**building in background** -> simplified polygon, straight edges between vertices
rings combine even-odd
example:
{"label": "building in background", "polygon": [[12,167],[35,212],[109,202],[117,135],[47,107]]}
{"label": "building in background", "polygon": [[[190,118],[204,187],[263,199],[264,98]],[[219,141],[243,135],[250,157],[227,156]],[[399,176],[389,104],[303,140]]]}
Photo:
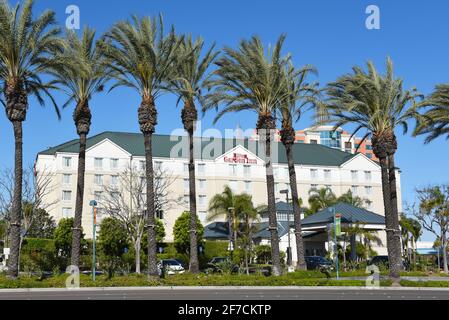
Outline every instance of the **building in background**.
{"label": "building in background", "polygon": [[[228,139],[197,137],[195,141],[196,147],[197,200],[198,216],[204,225],[208,224],[207,218],[209,201],[216,194],[221,193],[227,184],[237,193],[247,193],[252,195],[255,206],[267,204],[266,174],[263,154],[258,142],[251,139]],[[328,187],[338,196],[350,190],[356,195],[372,201],[367,209],[382,216],[384,212],[381,182],[381,173],[379,165],[363,154],[354,154],[345,152],[336,147],[330,148],[322,144],[300,143],[294,145],[293,151],[296,168],[299,195],[307,205],[310,189]],[[87,238],[92,236],[92,222],[90,200],[98,200],[100,212],[102,208],[102,196],[107,186],[120,184],[119,174],[128,168],[142,169],[145,165],[145,159],[143,135],[135,133],[105,132],[89,138],[87,142],[85,188],[83,214],[83,228]],[[171,205],[163,207],[158,214],[163,219],[166,230],[166,241],[173,241],[172,231],[175,221],[184,211],[189,210],[188,149],[187,137],[162,135],[153,135],[153,151],[154,167],[168,173],[173,180],[166,195],[171,198]],[[76,139],[38,153],[36,161],[36,172],[52,172],[52,192],[46,196],[45,202],[56,203],[48,213],[57,220],[74,216],[79,145]],[[287,161],[284,147],[279,143],[275,143],[273,155],[276,201],[285,201],[285,196],[280,191],[290,188]],[[400,172],[397,171],[399,213],[401,211]]]}
{"label": "building in background", "polygon": [[[365,155],[370,159],[374,161],[378,161],[377,157],[375,156],[373,152],[371,140],[366,139],[362,142],[362,138],[355,136],[351,138],[352,134],[339,127],[336,131],[333,131],[333,126],[316,126],[297,131],[295,139],[296,143],[314,144],[318,144],[350,153],[361,153]],[[258,140],[257,134],[254,134],[251,139]],[[280,141],[280,134],[278,131],[277,136],[277,141]]]}

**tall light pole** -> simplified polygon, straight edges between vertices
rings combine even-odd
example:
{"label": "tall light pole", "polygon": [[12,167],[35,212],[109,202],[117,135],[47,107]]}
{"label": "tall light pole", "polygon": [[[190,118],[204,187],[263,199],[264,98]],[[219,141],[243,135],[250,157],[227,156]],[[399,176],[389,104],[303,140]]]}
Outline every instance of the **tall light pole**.
{"label": "tall light pole", "polygon": [[[290,266],[292,265],[292,255],[291,246],[290,227],[290,210],[287,210],[287,215],[288,235],[288,239],[287,258],[287,265]],[[285,194],[286,196],[287,208],[289,205],[289,190],[287,189],[279,191],[281,194]]]}
{"label": "tall light pole", "polygon": [[235,243],[234,242],[235,240],[233,234],[233,227],[232,227],[234,220],[235,213],[235,209],[234,207],[230,207],[228,208],[229,214],[228,222],[229,226],[229,230],[230,248],[230,256],[232,261],[233,259],[233,255],[234,247]]}
{"label": "tall light pole", "polygon": [[92,263],[92,273],[93,281],[97,280],[96,279],[96,216],[97,210],[96,205],[97,207],[97,201],[93,200],[91,202],[90,200],[90,205],[92,208],[92,216],[93,236],[93,244]]}

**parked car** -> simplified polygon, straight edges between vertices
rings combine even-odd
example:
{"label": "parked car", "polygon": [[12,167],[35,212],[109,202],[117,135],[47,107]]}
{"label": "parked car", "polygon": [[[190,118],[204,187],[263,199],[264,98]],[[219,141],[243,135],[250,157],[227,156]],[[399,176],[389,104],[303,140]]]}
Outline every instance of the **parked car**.
{"label": "parked car", "polygon": [[333,268],[333,262],[332,262],[325,258],[320,256],[306,256],[305,259],[308,271],[309,270],[320,270],[324,269],[329,270]]}
{"label": "parked car", "polygon": [[[389,259],[387,255],[383,255],[381,256],[377,256],[373,257],[369,262],[368,260],[368,265],[384,266],[388,268],[389,266]],[[409,270],[410,265],[409,264],[406,260],[402,259],[402,261],[404,269]]]}
{"label": "parked car", "polygon": [[158,268],[159,274],[161,277],[163,273],[167,275],[181,274],[185,272],[185,270],[181,262],[175,259],[163,259],[165,260],[161,260],[158,264]]}

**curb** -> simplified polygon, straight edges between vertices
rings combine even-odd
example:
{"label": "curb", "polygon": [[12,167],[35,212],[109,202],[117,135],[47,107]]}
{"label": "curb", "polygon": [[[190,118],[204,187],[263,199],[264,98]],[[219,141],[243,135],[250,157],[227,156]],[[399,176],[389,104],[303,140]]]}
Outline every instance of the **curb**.
{"label": "curb", "polygon": [[45,292],[91,292],[114,291],[157,291],[161,290],[186,291],[200,291],[215,290],[219,291],[236,290],[247,290],[254,291],[263,290],[267,291],[284,290],[323,291],[329,290],[332,291],[436,291],[449,292],[449,288],[410,287],[381,287],[377,288],[361,287],[352,287],[348,286],[336,287],[335,286],[329,287],[320,286],[316,287],[296,287],[292,286],[282,287],[221,287],[214,286],[208,287],[195,287],[189,286],[191,287],[102,287],[94,288],[96,287],[74,289],[60,288],[39,288],[17,289],[0,289],[0,293],[22,293]]}

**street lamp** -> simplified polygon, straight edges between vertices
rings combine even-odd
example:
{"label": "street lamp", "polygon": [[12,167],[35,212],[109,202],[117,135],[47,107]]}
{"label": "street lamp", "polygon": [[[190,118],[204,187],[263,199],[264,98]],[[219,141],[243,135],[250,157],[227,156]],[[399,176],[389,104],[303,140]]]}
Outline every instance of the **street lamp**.
{"label": "street lamp", "polygon": [[97,201],[93,200],[88,204],[92,207],[92,216],[93,236],[93,244],[92,263],[92,271],[93,281],[95,281],[96,273],[96,218],[97,210],[96,205],[97,207]]}
{"label": "street lamp", "polygon": [[229,229],[230,249],[230,253],[231,261],[233,258],[234,242],[235,241],[233,238],[233,230],[232,226],[235,214],[235,209],[234,207],[228,207],[229,217],[228,219]]}
{"label": "street lamp", "polygon": [[[291,211],[287,210],[287,215],[288,235],[288,239],[287,258],[287,265],[290,266],[292,265],[292,256],[291,247],[290,228],[290,212]],[[288,205],[289,207],[289,190],[287,189],[279,191],[281,194],[285,194],[286,196],[287,207]]]}

